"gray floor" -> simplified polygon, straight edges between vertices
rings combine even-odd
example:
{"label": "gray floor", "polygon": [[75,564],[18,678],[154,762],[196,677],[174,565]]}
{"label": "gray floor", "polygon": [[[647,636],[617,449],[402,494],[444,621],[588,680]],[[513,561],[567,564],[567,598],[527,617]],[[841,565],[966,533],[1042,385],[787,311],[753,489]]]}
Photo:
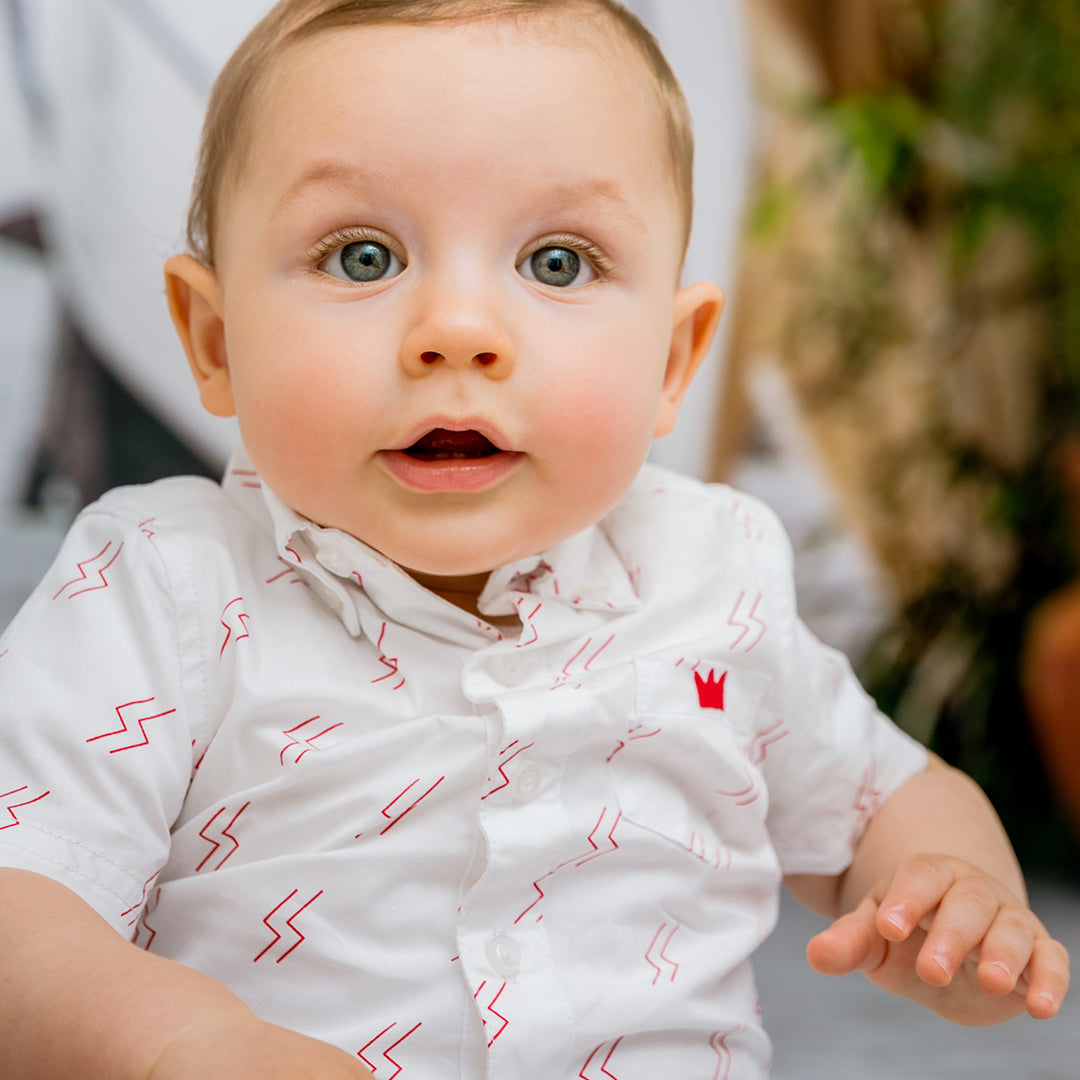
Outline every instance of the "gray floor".
{"label": "gray floor", "polygon": [[[834,979],[815,973],[804,961],[805,942],[826,924],[785,896],[778,929],[758,953],[757,971],[766,1024],[774,1040],[774,1080],[1075,1080],[1080,1077],[1080,991],[1070,995],[1060,1016],[1049,1022],[1036,1022],[1024,1017],[994,1028],[975,1030],[952,1026],[912,1003],[889,996],[858,975]],[[1053,884],[1031,882],[1032,905],[1054,935],[1064,942],[1074,956],[1080,956],[1080,894]]]}

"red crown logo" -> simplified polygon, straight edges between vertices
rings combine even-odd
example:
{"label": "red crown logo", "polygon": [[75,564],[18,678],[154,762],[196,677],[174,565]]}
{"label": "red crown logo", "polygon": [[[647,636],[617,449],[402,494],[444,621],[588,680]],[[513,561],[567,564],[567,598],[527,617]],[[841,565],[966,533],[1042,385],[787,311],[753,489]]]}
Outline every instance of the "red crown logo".
{"label": "red crown logo", "polygon": [[704,708],[720,710],[725,710],[724,697],[726,680],[728,672],[724,671],[717,680],[715,670],[710,669],[707,678],[703,679],[699,672],[695,670],[694,675],[700,706]]}

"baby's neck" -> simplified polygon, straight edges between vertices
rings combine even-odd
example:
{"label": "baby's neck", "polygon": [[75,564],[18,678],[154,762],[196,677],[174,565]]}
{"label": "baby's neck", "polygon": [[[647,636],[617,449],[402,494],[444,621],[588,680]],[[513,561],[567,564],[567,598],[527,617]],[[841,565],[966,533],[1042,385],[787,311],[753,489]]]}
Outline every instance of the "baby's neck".
{"label": "baby's neck", "polygon": [[481,614],[476,604],[490,574],[482,573],[473,575],[453,576],[434,575],[410,570],[409,575],[420,584],[445,600],[491,625],[501,628],[517,629],[520,625],[520,620],[516,613],[493,617]]}

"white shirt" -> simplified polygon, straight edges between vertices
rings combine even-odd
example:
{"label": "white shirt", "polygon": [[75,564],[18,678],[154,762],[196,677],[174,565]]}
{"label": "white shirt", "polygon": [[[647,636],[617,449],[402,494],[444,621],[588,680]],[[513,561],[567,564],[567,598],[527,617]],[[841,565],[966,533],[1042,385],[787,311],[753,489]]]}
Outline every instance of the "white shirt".
{"label": "white shirt", "polygon": [[523,629],[510,637],[430,593],[360,541],[301,519],[266,490],[241,454],[220,486],[187,477],[113,492],[78,518],[51,572],[0,641],[0,861],[59,878],[138,944],[218,977],[263,1017],[358,1053],[381,1080],[576,1078],[727,1080],[767,1075],[770,1054],[747,958],[775,924],[781,873],[840,873],[863,826],[891,791],[925,766],[925,752],[876,711],[841,657],[816,642],[796,618],[789,548],[771,512],[744,496],[649,467],[609,518],[547,553],[493,573],[479,605],[487,617],[518,611]]}

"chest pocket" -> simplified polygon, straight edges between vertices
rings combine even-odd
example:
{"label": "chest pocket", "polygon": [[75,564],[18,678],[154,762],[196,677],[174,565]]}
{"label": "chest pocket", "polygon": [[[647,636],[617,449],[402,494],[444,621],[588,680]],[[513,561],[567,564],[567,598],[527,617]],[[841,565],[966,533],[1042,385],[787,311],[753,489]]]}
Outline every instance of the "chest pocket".
{"label": "chest pocket", "polygon": [[717,659],[660,656],[636,661],[636,708],[627,729],[607,763],[624,818],[717,870],[729,869],[742,857],[768,843],[765,825],[769,798],[757,759],[762,743],[783,730],[777,719],[767,715],[763,704],[769,680],[761,673],[734,668]]}

